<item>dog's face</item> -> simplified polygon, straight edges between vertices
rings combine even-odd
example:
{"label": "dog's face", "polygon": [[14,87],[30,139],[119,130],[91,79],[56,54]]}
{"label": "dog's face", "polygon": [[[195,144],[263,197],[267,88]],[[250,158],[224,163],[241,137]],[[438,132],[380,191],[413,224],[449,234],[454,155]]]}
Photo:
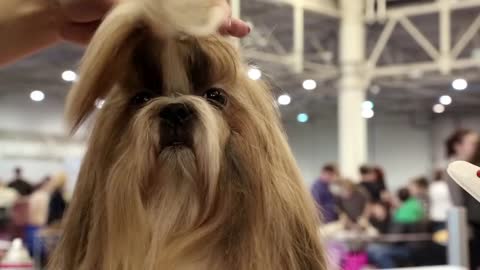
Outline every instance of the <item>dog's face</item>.
{"label": "dog's face", "polygon": [[225,40],[217,36],[204,37],[160,38],[143,26],[136,26],[121,33],[104,30],[104,40],[94,40],[83,63],[79,81],[70,94],[67,103],[67,117],[76,129],[94,110],[95,99],[106,99],[104,107],[98,112],[66,224],[65,236],[52,263],[54,269],[228,269],[324,269],[323,254],[318,240],[314,206],[303,186],[299,172],[283,133],[271,93],[264,82],[251,80],[235,49]]}
{"label": "dog's face", "polygon": [[[249,79],[245,67],[238,62],[239,57],[227,41],[217,37],[176,39],[172,40],[157,40],[146,34],[146,39],[141,41],[125,62],[125,68],[116,79],[115,85],[107,96],[103,109],[98,112],[98,121],[92,141],[105,137],[109,139],[101,143],[102,152],[111,153],[110,164],[106,164],[105,168],[119,168],[121,173],[129,168],[129,164],[120,166],[122,158],[126,158],[135,171],[135,185],[139,186],[142,201],[148,208],[154,203],[158,208],[158,201],[165,197],[165,193],[174,195],[176,200],[184,199],[178,193],[185,192],[191,203],[190,210],[201,213],[219,198],[218,181],[228,172],[251,169],[254,165],[241,162],[252,162],[250,155],[261,155],[250,152],[270,146],[265,142],[271,132],[267,128],[280,131],[273,100],[268,90],[263,84]],[[111,182],[113,190],[119,182]],[[136,192],[132,188],[128,192]]]}

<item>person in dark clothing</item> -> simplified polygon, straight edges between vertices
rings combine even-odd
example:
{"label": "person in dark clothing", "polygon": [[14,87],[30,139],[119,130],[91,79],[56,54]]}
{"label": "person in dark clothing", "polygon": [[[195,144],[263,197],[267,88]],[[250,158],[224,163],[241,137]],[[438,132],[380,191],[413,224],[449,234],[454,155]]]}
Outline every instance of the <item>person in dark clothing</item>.
{"label": "person in dark clothing", "polygon": [[361,167],[360,168],[360,172],[361,178],[360,185],[368,192],[371,199],[372,203],[380,202],[382,198],[382,194],[385,190],[385,183],[383,183],[377,179],[377,173],[376,173],[374,168],[369,166],[363,166]]}
{"label": "person in dark clothing", "polygon": [[8,187],[14,189],[22,196],[26,196],[30,195],[33,191],[34,189],[32,185],[25,180],[23,178],[22,173],[22,169],[18,167],[14,169],[14,174],[15,174],[14,178],[8,185]]}
{"label": "person in dark clothing", "polygon": [[370,204],[370,199],[368,193],[360,186],[356,184],[352,181],[347,179],[341,180],[341,186],[342,190],[338,199],[337,203],[339,211],[346,216],[350,223],[357,224],[363,219],[368,220],[368,212]]}
{"label": "person in dark clothing", "polygon": [[429,216],[428,210],[430,209],[430,202],[428,192],[429,184],[430,186],[429,181],[426,177],[421,176],[419,177],[414,178],[408,186],[409,191],[411,195],[417,199],[420,203],[426,214],[424,218],[426,222],[427,221]]}
{"label": "person in dark clothing", "polygon": [[67,207],[67,204],[63,196],[63,194],[62,189],[59,188],[52,193],[49,203],[47,225],[52,225],[62,220],[64,214]]}
{"label": "person in dark clothing", "polygon": [[377,203],[372,204],[370,214],[369,221],[372,226],[381,234],[385,234],[389,232],[390,227],[391,223],[391,216],[390,211],[388,206],[383,203],[381,203],[377,202]]}
{"label": "person in dark clothing", "polygon": [[384,170],[380,167],[378,166],[374,166],[373,169],[375,175],[376,183],[377,181],[379,186],[383,191],[387,190],[387,186],[385,176]]}
{"label": "person in dark clothing", "polygon": [[336,209],[336,201],[334,196],[331,190],[331,185],[338,177],[338,171],[335,165],[331,164],[323,166],[320,176],[313,185],[311,189],[312,195],[316,202],[317,206],[319,210],[319,214],[323,221],[323,222],[327,223],[335,221],[339,218]]}
{"label": "person in dark clothing", "polygon": [[[376,243],[370,244],[367,248],[367,253],[369,258],[369,262],[381,269],[395,268],[410,265],[429,265],[429,262],[420,256],[421,253],[430,252],[431,247],[430,243],[422,242],[417,242],[409,243],[400,241],[395,243]],[[411,196],[407,188],[403,188],[398,191],[398,198],[403,204],[397,209],[389,223],[387,220],[387,215],[382,211],[379,212],[384,219],[383,228],[383,233],[400,234],[407,234],[427,232],[428,226],[422,223],[423,211],[421,204],[417,199]]]}

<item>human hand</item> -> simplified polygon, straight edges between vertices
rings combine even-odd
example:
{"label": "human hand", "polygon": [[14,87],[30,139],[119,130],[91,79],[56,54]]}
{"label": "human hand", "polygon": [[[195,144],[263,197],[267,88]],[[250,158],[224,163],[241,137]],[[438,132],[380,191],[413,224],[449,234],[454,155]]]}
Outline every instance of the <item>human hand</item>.
{"label": "human hand", "polygon": [[[71,41],[82,44],[87,44],[93,35],[105,15],[113,6],[118,0],[57,0],[65,20],[61,27],[60,32],[61,37],[65,40]],[[246,23],[241,20],[231,17],[231,11],[230,7],[226,1],[224,1],[225,10],[227,15],[224,23],[219,30],[220,33],[224,35],[229,35],[240,38],[245,36],[250,32],[250,28]]]}

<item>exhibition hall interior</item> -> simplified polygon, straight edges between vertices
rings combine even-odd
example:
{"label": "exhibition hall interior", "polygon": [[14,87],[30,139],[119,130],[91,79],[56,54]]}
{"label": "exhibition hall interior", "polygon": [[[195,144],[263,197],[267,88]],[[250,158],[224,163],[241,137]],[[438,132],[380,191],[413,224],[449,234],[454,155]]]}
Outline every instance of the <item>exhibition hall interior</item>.
{"label": "exhibition hall interior", "polygon": [[[264,81],[271,88],[282,127],[302,177],[304,199],[317,205],[311,215],[321,220],[318,235],[328,262],[325,269],[340,270],[389,269],[480,269],[480,203],[448,175],[447,168],[451,162],[461,160],[480,166],[480,0],[229,0],[232,16],[243,20],[251,31],[244,38],[227,37],[248,65],[241,70],[251,82]],[[96,118],[110,101],[102,97],[96,98],[92,116],[72,135],[65,117],[66,100],[73,86],[91,73],[78,71],[88,42],[58,41],[0,64],[0,270],[17,258],[28,269],[47,269],[48,261],[63,235],[65,215],[82,215],[70,208],[79,177],[82,162],[87,154],[88,140],[97,137],[91,134]],[[0,44],[17,37],[7,19],[3,20],[0,12]],[[93,156],[111,157],[119,152],[105,153],[92,146]],[[118,68],[113,65],[107,67],[114,75]],[[239,174],[251,175],[245,166]],[[35,29],[29,35],[35,38]]]}

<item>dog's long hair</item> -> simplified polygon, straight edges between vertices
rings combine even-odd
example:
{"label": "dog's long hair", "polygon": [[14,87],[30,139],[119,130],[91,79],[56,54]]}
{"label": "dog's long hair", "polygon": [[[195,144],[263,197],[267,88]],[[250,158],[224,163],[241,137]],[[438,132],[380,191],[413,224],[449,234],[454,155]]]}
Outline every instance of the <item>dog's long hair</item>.
{"label": "dog's long hair", "polygon": [[[74,131],[95,111],[95,100],[106,99],[104,107],[97,112],[95,123],[66,220],[64,234],[50,264],[50,270],[114,270],[153,269],[272,270],[326,270],[325,260],[318,233],[318,224],[314,204],[305,188],[298,168],[287,143],[269,88],[264,82],[250,80],[236,50],[224,39],[212,34],[223,19],[212,11],[219,1],[194,0],[208,7],[205,17],[181,25],[174,19],[166,23],[164,28],[158,27],[146,5],[138,5],[135,1],[119,4],[106,19],[92,40],[81,65],[80,80],[76,83],[67,100],[67,118]],[[185,129],[187,145],[168,144],[169,125],[164,125],[161,114],[173,104],[182,104],[191,115],[191,124]]]}

